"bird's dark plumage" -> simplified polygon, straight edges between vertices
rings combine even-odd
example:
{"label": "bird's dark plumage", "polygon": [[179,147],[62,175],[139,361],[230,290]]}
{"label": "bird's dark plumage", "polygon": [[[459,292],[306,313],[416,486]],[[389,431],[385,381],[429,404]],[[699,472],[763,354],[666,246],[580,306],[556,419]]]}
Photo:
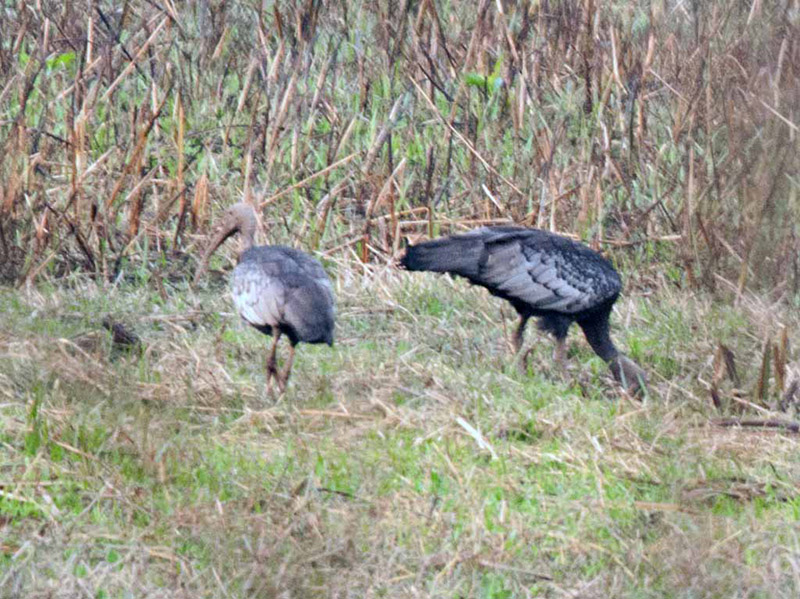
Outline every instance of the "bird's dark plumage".
{"label": "bird's dark plumage", "polygon": [[401,263],[407,270],[445,272],[465,277],[473,283],[487,288],[489,292],[510,302],[520,315],[521,321],[514,338],[515,348],[519,350],[525,325],[530,317],[539,317],[539,328],[553,334],[557,341],[557,359],[563,359],[564,343],[569,326],[575,321],[580,325],[594,351],[608,362],[615,376],[627,385],[634,385],[644,374],[632,361],[618,353],[609,335],[609,318],[611,310],[621,291],[621,279],[611,263],[589,247],[567,238],[541,230],[512,226],[482,227],[468,233],[425,242],[409,247]]}

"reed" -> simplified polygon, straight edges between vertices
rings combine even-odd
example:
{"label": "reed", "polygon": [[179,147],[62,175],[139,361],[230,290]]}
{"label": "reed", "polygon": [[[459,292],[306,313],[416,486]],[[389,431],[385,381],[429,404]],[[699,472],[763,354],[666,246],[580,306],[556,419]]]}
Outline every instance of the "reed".
{"label": "reed", "polygon": [[[5,280],[21,282],[79,271],[112,280],[123,260],[183,252],[185,225],[196,229],[211,213],[246,195],[263,204],[266,216],[313,238],[290,241],[326,250],[360,243],[362,261],[391,260],[403,237],[437,233],[443,224],[502,218],[577,235],[633,264],[653,259],[681,274],[677,283],[738,298],[748,289],[767,289],[779,299],[799,292],[797,198],[800,37],[792,12],[773,4],[694,3],[690,5],[603,3],[587,0],[552,3],[384,2],[278,3],[268,10],[262,6],[128,4],[115,14],[74,2],[51,12],[48,4],[16,5],[6,13],[0,67],[5,83],[0,90],[0,228]],[[426,225],[395,217],[427,205]],[[404,159],[402,182],[391,178]],[[678,236],[680,244],[659,241]]]}

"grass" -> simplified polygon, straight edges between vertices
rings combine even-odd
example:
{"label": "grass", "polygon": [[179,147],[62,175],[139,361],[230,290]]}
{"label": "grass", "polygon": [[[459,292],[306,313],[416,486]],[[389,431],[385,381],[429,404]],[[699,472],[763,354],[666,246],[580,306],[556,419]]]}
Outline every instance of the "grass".
{"label": "grass", "polygon": [[[276,404],[263,394],[266,339],[239,323],[218,277],[199,289],[166,282],[158,292],[149,280],[103,288],[81,277],[27,291],[0,290],[0,415],[0,523],[0,587],[7,596],[188,596],[665,597],[794,597],[797,592],[800,500],[796,485],[800,467],[797,438],[787,433],[716,427],[708,390],[715,345],[722,341],[736,354],[745,384],[752,383],[766,326],[798,325],[791,311],[769,314],[752,298],[736,309],[664,290],[648,297],[633,292],[618,303],[614,335],[653,373],[650,393],[641,403],[621,395],[578,334],[570,336],[570,371],[564,378],[550,368],[552,342],[530,331],[535,366],[524,376],[513,365],[502,329],[513,324],[507,307],[483,292],[445,277],[419,276],[342,261],[335,265],[338,305],[337,344],[332,348],[302,345],[288,393]],[[142,346],[128,350],[117,348],[98,320],[108,314],[138,333]]]}
{"label": "grass", "polygon": [[[450,0],[351,2],[135,2],[11,3],[0,20],[0,281],[0,358],[0,597],[316,597],[796,597],[800,588],[797,437],[790,430],[723,426],[724,419],[795,418],[796,407],[779,402],[800,376],[792,337],[798,329],[798,123],[800,50],[797,13],[779,3],[671,2],[505,2]],[[650,392],[641,402],[622,396],[579,335],[570,336],[570,372],[553,372],[550,341],[528,331],[535,350],[530,370],[521,374],[509,357],[510,310],[483,292],[443,277],[406,275],[390,266],[407,240],[459,231],[490,222],[514,222],[573,234],[607,253],[626,275],[626,293],[614,316],[616,340],[651,373]],[[277,405],[264,396],[265,338],[239,324],[218,273],[196,290],[185,282],[214,215],[239,198],[259,204],[271,240],[315,251],[334,277],[339,308],[335,348],[301,347],[288,395]],[[138,334],[140,345],[121,348],[102,325],[107,316]]]}
{"label": "grass", "polygon": [[120,9],[107,5],[32,3],[10,6],[0,27],[0,133],[0,282],[21,285],[80,272],[114,281],[124,262],[155,263],[162,254],[190,253],[198,235],[206,234],[209,217],[237,197],[261,205],[269,222],[310,247],[334,254],[355,246],[363,262],[387,262],[409,236],[462,230],[479,222],[515,222],[570,233],[603,248],[629,244],[660,259],[660,269],[691,288],[799,295],[800,275],[797,222],[800,156],[795,109],[800,103],[798,15],[779,3],[537,2],[355,0],[348,2],[259,2],[162,5],[134,0]]}

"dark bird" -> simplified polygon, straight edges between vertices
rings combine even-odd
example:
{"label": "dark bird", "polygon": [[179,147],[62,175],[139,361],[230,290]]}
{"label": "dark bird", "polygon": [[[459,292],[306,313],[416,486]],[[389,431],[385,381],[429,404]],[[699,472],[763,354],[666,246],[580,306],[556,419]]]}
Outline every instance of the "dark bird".
{"label": "dark bird", "polygon": [[140,346],[140,340],[135,332],[123,324],[114,320],[111,316],[106,316],[101,323],[104,328],[112,334],[112,343],[115,348],[128,350]]}
{"label": "dark bird", "polygon": [[645,381],[645,372],[629,358],[618,352],[609,334],[609,316],[622,288],[619,275],[610,262],[588,247],[570,239],[542,230],[512,226],[482,227],[468,233],[425,242],[409,247],[401,263],[409,271],[446,272],[466,278],[472,283],[486,288],[492,294],[510,302],[521,318],[513,337],[514,350],[518,353],[522,345],[525,326],[531,317],[538,317],[540,330],[553,334],[556,340],[555,359],[560,368],[565,366],[567,331],[574,321],[580,326],[593,350],[608,364],[615,379],[631,391],[637,391]]}
{"label": "dark bird", "polygon": [[[272,391],[272,379],[276,379],[280,392],[284,391],[291,371],[296,345],[301,342],[313,344],[333,344],[334,317],[334,299],[331,283],[321,264],[306,253],[292,248],[278,245],[254,246],[257,219],[253,207],[245,203],[238,203],[228,210],[201,261],[195,277],[196,282],[206,269],[211,255],[228,238],[238,231],[242,240],[241,252],[232,275],[232,293],[235,306],[244,321],[266,335],[273,335],[273,340],[266,362],[268,393]],[[285,334],[290,339],[290,350],[283,371],[279,373],[277,368],[276,351],[280,337]]]}

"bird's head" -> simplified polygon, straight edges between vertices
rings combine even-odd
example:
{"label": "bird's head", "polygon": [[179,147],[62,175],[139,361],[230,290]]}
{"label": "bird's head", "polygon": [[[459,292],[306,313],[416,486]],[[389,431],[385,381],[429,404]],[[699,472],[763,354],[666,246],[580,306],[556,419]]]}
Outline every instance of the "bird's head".
{"label": "bird's head", "polygon": [[242,235],[242,250],[247,249],[253,245],[257,224],[256,212],[251,204],[240,202],[230,207],[225,213],[218,225],[211,242],[203,256],[194,278],[196,283],[206,270],[210,258],[219,246],[236,232]]}
{"label": "bird's head", "polygon": [[631,359],[623,354],[619,354],[609,362],[609,366],[613,376],[627,391],[633,395],[638,395],[644,392],[646,388],[647,377],[646,372]]}

